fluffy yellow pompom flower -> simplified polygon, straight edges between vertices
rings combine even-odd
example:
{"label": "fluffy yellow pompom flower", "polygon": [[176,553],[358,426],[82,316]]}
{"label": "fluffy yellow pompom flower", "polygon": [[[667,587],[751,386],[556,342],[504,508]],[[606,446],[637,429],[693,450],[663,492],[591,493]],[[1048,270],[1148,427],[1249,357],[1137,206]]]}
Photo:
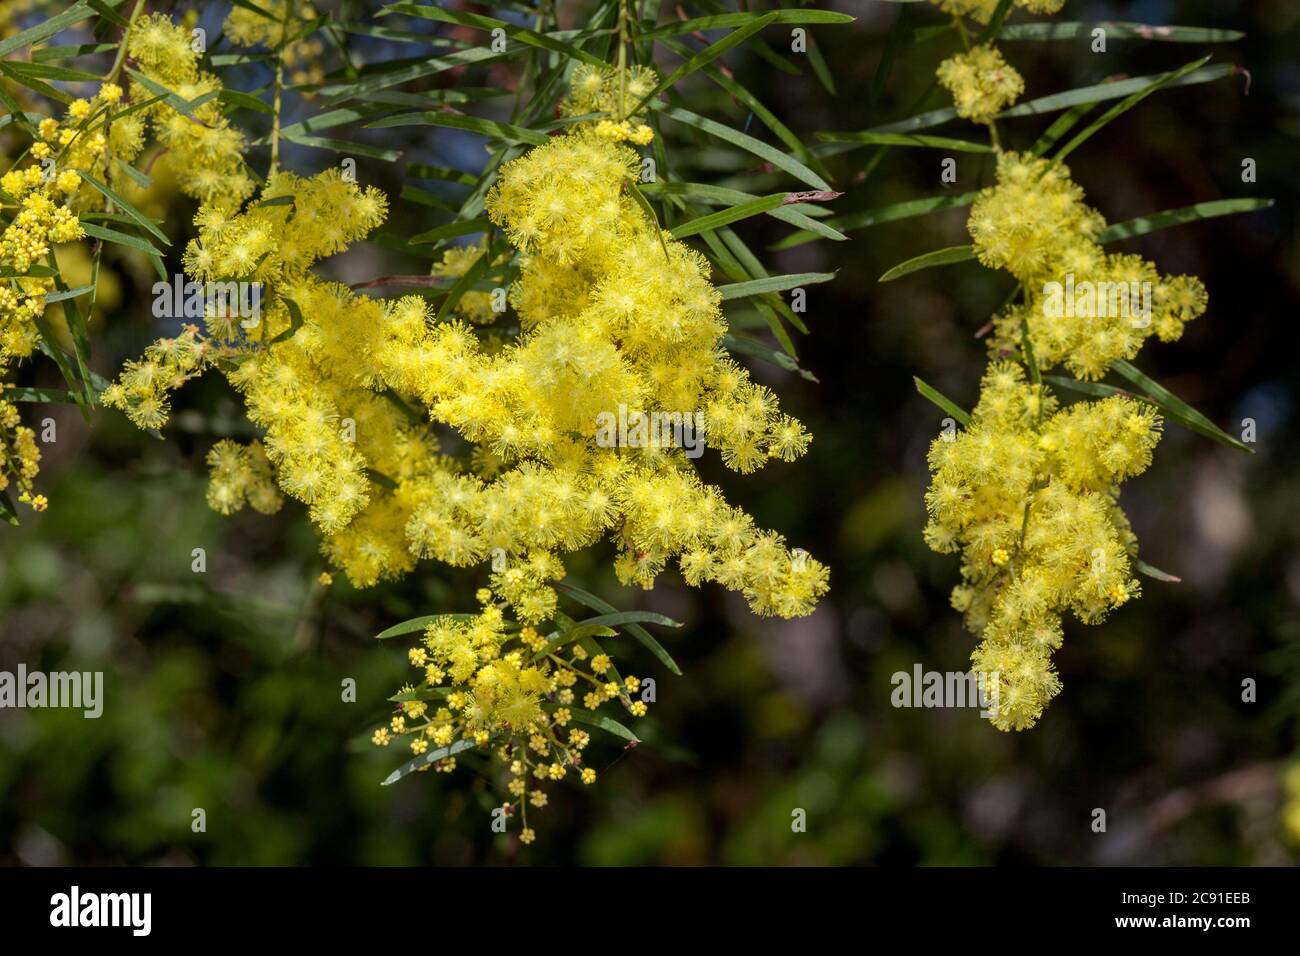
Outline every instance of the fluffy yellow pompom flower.
{"label": "fluffy yellow pompom flower", "polygon": [[986,124],[992,122],[998,114],[1017,99],[1024,92],[1024,82],[1020,74],[1005,61],[997,49],[989,45],[982,45],[951,57],[940,64],[936,74],[939,81],[952,95],[958,115],[977,123]]}

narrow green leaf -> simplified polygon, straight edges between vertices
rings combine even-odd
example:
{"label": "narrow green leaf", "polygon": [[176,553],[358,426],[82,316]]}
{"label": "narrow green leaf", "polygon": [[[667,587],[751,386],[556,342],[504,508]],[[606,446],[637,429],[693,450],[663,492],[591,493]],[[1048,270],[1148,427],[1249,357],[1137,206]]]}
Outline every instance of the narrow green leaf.
{"label": "narrow green leaf", "polygon": [[402,2],[393,4],[382,9],[377,15],[402,14],[490,31],[500,30],[505,34],[518,42],[557,53],[590,65],[603,66],[602,60],[576,46],[507,21],[459,10],[451,10],[437,6]]}
{"label": "narrow green leaf", "polygon": [[862,131],[861,132],[819,133],[817,138],[825,142],[848,143],[860,145],[883,145],[910,146],[928,148],[939,148],[961,152],[990,153],[994,148],[989,144],[949,138],[932,136]]}
{"label": "narrow green leaf", "polygon": [[1112,363],[1111,369],[1146,393],[1157,407],[1168,416],[1188,428],[1223,444],[1254,454],[1254,450],[1244,443],[1224,432],[1214,422],[1128,362],[1122,360]]}
{"label": "narrow green leaf", "polygon": [[485,232],[492,228],[490,221],[484,218],[468,220],[458,220],[413,236],[408,240],[412,244],[430,243],[471,234]]}
{"label": "narrow green leaf", "polygon": [[[645,184],[640,187],[646,193],[663,197],[680,196],[709,204],[738,205],[761,198],[739,190],[705,184],[666,182]],[[791,203],[787,202],[765,212],[768,216],[798,227],[803,232],[808,232],[810,240],[819,236],[836,241],[843,241],[848,238],[826,222],[819,221],[800,211],[801,208],[813,208],[801,203]]]}
{"label": "narrow green leaf", "polygon": [[680,239],[695,235],[707,230],[713,230],[725,225],[766,212],[783,205],[787,194],[783,192],[762,197],[683,222],[669,231],[674,238]]}
{"label": "narrow green leaf", "polygon": [[[1122,98],[1142,89],[1162,74],[1130,78],[1086,86],[1042,97],[1019,104],[1000,113],[997,118],[1004,119],[1057,112],[1081,104],[1092,104]],[[909,132],[941,125],[956,118],[956,108],[946,107],[925,112],[903,120],[875,127],[870,131],[879,133]],[[1238,70],[1232,66],[1220,64],[1201,68],[1169,84],[1167,88],[1171,88],[1210,82],[1235,74]]]}
{"label": "narrow green leaf", "polygon": [[1205,57],[1191,61],[1178,69],[1161,75],[1140,89],[1132,93],[1107,111],[1063,146],[1054,157],[1054,162],[1061,162],[1093,135],[1113,120],[1135,106],[1144,99],[1159,89],[1176,82],[1207,63],[1211,57]]}
{"label": "narrow green leaf", "polygon": [[73,404],[79,403],[79,396],[72,391],[62,389],[27,387],[11,387],[4,390],[2,394],[4,399],[13,402],[44,403]]}
{"label": "narrow green leaf", "polygon": [[387,149],[360,142],[304,135],[289,135],[282,138],[299,145],[328,150],[341,154],[350,154],[390,162],[396,162],[402,155],[400,150]]}
{"label": "narrow green leaf", "polygon": [[376,635],[376,639],[380,640],[425,631],[429,625],[439,621],[449,619],[461,622],[465,622],[475,619],[478,615],[465,613],[444,613],[418,617],[393,625]]}
{"label": "narrow green leaf", "polygon": [[878,281],[886,282],[929,267],[950,264],[972,260],[977,258],[973,244],[935,250],[899,264],[887,271]]}
{"label": "narrow green leaf", "polygon": [[6,57],[15,51],[40,42],[56,34],[71,25],[95,15],[95,11],[84,3],[79,2],[74,4],[68,9],[35,26],[0,41],[0,57]]}
{"label": "narrow green leaf", "polygon": [[1043,156],[1063,136],[1079,122],[1096,105],[1091,103],[1084,103],[1073,107],[1061,116],[1057,118],[1039,138],[1031,149],[1034,156]]}
{"label": "narrow green leaf", "polygon": [[773,23],[788,24],[843,24],[853,22],[854,17],[839,12],[809,9],[785,9],[766,14],[749,12],[721,14],[671,22],[645,31],[637,30],[636,37],[640,40],[648,40],[718,29],[741,28],[757,19],[770,16]]}
{"label": "narrow green leaf", "polygon": [[739,354],[752,356],[787,371],[795,372],[805,379],[815,383],[819,381],[811,372],[803,368],[794,357],[786,352],[778,351],[751,337],[738,335],[733,332],[724,335],[722,343],[729,351]]}
{"label": "narrow green leaf", "polygon": [[628,190],[633,199],[654,226],[656,236],[658,240],[666,262],[670,260],[670,255],[662,233],[662,226],[655,211],[638,184],[632,182],[627,184]]}
{"label": "narrow green leaf", "polygon": [[1131,561],[1135,570],[1148,577],[1158,580],[1170,583],[1181,583],[1181,578],[1157,568],[1138,558],[1132,558]]}
{"label": "narrow green leaf", "polygon": [[1271,207],[1275,201],[1271,199],[1258,199],[1238,198],[1208,201],[1133,219],[1108,226],[1099,234],[1098,242],[1107,243],[1146,234],[1169,227],[1232,214],[1254,211],[1259,209]]}
{"label": "narrow green leaf", "polygon": [[1038,22],[1003,26],[996,37],[1000,41],[1032,40],[1037,41],[1071,40],[1083,37],[1090,37],[1095,29],[1102,28],[1108,40],[1117,39],[1138,39],[1150,41],[1182,43],[1209,43],[1232,42],[1245,38],[1245,34],[1237,31],[1212,28],[1173,26],[1155,26],[1133,22],[1102,21],[1098,22]]}
{"label": "narrow green leaf", "polygon": [[635,744],[640,743],[640,739],[629,729],[621,723],[607,716],[581,708],[569,707],[572,721],[588,726],[594,727]]}
{"label": "narrow green leaf", "polygon": [[771,276],[749,281],[723,285],[717,287],[724,301],[767,293],[783,291],[807,285],[829,282],[835,278],[835,272],[829,273],[807,273]]}
{"label": "narrow green leaf", "polygon": [[19,526],[16,509],[12,500],[7,490],[0,489],[0,517],[12,526]]}
{"label": "narrow green leaf", "polygon": [[435,762],[458,754],[475,747],[475,743],[468,739],[462,739],[448,746],[435,749],[418,756],[404,764],[382,781],[382,786],[389,786],[411,773]]}
{"label": "narrow green leaf", "polygon": [[427,125],[464,130],[509,143],[524,143],[536,146],[546,144],[550,140],[545,134],[521,127],[482,118],[439,111],[426,111],[418,113],[399,114],[370,121],[364,125],[369,128],[387,128],[416,125]]}
{"label": "narrow green leaf", "polygon": [[[905,219],[931,212],[971,205],[978,192],[969,192],[952,196],[929,197],[892,204],[888,206],[856,212],[826,220],[821,225],[845,232],[883,223]],[[808,230],[790,235],[769,248],[774,250],[785,249],[803,244],[815,238]]]}
{"label": "narrow green leaf", "polygon": [[74,298],[94,291],[95,285],[87,285],[81,287],[63,290],[51,293],[47,293],[44,297],[44,302],[48,305],[68,299]]}
{"label": "narrow green leaf", "polygon": [[801,161],[751,136],[689,111],[654,101],[651,105],[652,109],[675,121],[692,127],[740,148],[754,155],[818,190],[831,191],[830,185]]}
{"label": "narrow green leaf", "polygon": [[440,322],[450,315],[452,311],[464,295],[480,279],[498,253],[492,248],[491,233],[489,239],[484,250],[466,271],[453,284],[437,311],[436,320]]}
{"label": "narrow green leaf", "polygon": [[[681,676],[682,671],[666,650],[646,629],[636,622],[624,622],[619,625],[647,649],[666,667],[677,676]],[[558,581],[555,586],[566,593],[575,600],[593,610],[608,614],[617,613],[616,608],[588,591]]]}
{"label": "narrow green leaf", "polygon": [[918,392],[923,396],[948,414],[964,427],[970,424],[970,415],[941,393],[918,377],[914,376],[914,382]]}
{"label": "narrow green leaf", "polygon": [[85,181],[119,207],[127,215],[140,226],[160,240],[165,245],[170,245],[170,240],[157,226],[153,221],[138,210],[130,203],[109,187],[82,170],[77,170],[78,175]]}
{"label": "narrow green leaf", "polygon": [[768,13],[748,22],[723,38],[711,44],[691,57],[664,79],[649,93],[638,102],[631,112],[634,114],[643,108],[646,103],[675,86],[679,82],[710,63],[774,21],[776,17],[776,13]]}

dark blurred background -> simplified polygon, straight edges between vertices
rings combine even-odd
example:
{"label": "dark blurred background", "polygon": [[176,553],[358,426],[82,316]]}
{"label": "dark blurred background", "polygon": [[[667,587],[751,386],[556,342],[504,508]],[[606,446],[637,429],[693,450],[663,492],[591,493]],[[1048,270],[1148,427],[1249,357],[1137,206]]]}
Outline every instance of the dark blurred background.
{"label": "dark blurred background", "polygon": [[[496,786],[470,769],[377,785],[402,756],[364,742],[406,671],[405,650],[372,636],[402,618],[466,606],[480,579],[427,564],[403,583],[362,591],[314,583],[323,566],[301,509],[223,519],[205,507],[203,455],[217,437],[243,428],[233,393],[216,377],[187,385],[162,443],[101,410],[90,429],[73,408],[24,406],[24,414],[57,418],[58,442],[46,446],[42,480],[51,510],[0,532],[0,669],[104,670],[107,701],[98,721],[60,710],[0,712],[0,863],[341,864],[1293,864],[1300,830],[1283,784],[1300,720],[1300,479],[1297,472],[1296,241],[1300,4],[1195,0],[1106,3],[1071,1],[1056,20],[1120,20],[1244,30],[1245,40],[1211,47],[1112,39],[1104,55],[1072,42],[1004,44],[1005,55],[1026,77],[1028,98],[1128,74],[1158,73],[1210,51],[1249,74],[1156,94],[1109,126],[1070,158],[1074,175],[1110,222],[1226,196],[1276,197],[1272,209],[1170,229],[1122,244],[1168,272],[1202,276],[1211,306],[1177,344],[1149,343],[1136,364],[1236,435],[1246,417],[1259,429],[1252,457],[1169,425],[1151,470],[1126,486],[1123,498],[1147,561],[1183,578],[1179,585],[1144,580],[1144,596],[1096,628],[1069,622],[1058,662],[1064,689],[1032,731],[1003,735],[968,710],[893,709],[889,699],[895,670],[965,671],[974,642],[947,603],[957,559],[928,552],[921,538],[926,449],[943,415],[913,391],[915,374],[969,408],[986,358],[974,334],[1011,289],[1010,279],[965,262],[878,285],[888,267],[927,250],[966,242],[964,209],[854,231],[847,243],[814,243],[770,255],[773,272],[839,271],[834,283],[811,287],[799,360],[819,381],[755,365],[816,437],[806,458],[742,478],[705,465],[734,501],[832,566],[832,594],[810,619],[760,622],[720,589],[687,590],[669,575],[649,594],[618,588],[602,551],[568,561],[573,577],[618,606],[659,609],[687,623],[664,640],[686,675],[675,678],[626,638],[616,644],[622,669],[658,679],[658,704],[638,726],[646,743],[628,752],[602,738],[592,745],[598,785],[558,789],[529,849],[488,829]],[[913,30],[945,22],[929,5],[836,0],[856,25],[813,28],[839,95],[742,55],[729,60],[740,79],[811,144],[816,130],[861,130],[915,113],[953,36],[912,43]],[[939,183],[940,150],[890,150],[863,179],[872,149],[835,156],[836,215],[988,183],[991,160],[961,153],[956,185]],[[145,275],[119,264],[123,303],[97,331],[96,369],[103,373],[150,341]],[[371,277],[392,255],[370,245],[328,266],[343,279]],[[901,14],[906,42],[878,95],[871,92],[886,36]],[[1002,123],[1006,145],[1026,149],[1054,116]],[[756,249],[779,241],[789,229],[763,216],[740,229]],[[430,225],[418,206],[398,204],[389,231],[408,235]],[[745,111],[702,90],[694,108],[742,125]],[[397,194],[400,168],[365,163],[366,174]],[[207,575],[190,572],[192,548],[208,550]],[[183,234],[189,210],[178,201],[168,227]],[[357,703],[341,702],[340,682],[356,679]],[[1257,160],[1257,182],[1241,182],[1242,159]],[[207,832],[191,832],[191,811],[205,808]],[[1241,701],[1244,678],[1258,682],[1258,701]],[[807,811],[807,832],[791,832],[794,809]],[[1094,808],[1107,811],[1106,833],[1092,831]],[[58,384],[45,368],[23,383]],[[933,133],[977,136],[956,123]]]}

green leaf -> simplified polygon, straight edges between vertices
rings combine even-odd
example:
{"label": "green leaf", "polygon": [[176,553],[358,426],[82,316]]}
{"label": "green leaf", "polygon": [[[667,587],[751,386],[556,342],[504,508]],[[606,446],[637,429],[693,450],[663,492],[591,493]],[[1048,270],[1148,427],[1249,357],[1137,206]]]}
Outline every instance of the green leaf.
{"label": "green leaf", "polygon": [[62,290],[52,293],[47,293],[44,297],[44,301],[47,305],[80,296],[94,291],[95,285],[87,285],[78,288]]}
{"label": "green leaf", "polygon": [[569,707],[572,721],[588,726],[597,728],[635,744],[639,744],[640,740],[633,732],[621,723],[607,716],[581,708]]}
{"label": "green leaf", "polygon": [[[666,650],[646,629],[636,622],[623,622],[620,626],[648,650],[667,668],[677,676],[681,676],[681,670]],[[593,610],[608,614],[617,613],[615,608],[595,595],[574,586],[558,581],[554,586],[563,591],[575,600]],[[681,626],[677,622],[673,622],[674,626]]]}
{"label": "green leaf", "polygon": [[193,100],[188,100],[137,70],[127,66],[127,71],[135,80],[178,112],[192,118],[195,110],[206,103],[218,97],[221,89],[212,90],[197,97]]}
{"label": "green leaf", "polygon": [[286,296],[281,296],[283,301],[290,316],[290,326],[272,339],[270,344],[275,344],[288,339],[294,335],[304,322],[304,318],[299,307],[296,302]]}
{"label": "green leaf", "polygon": [[[1069,90],[1027,101],[1004,111],[997,116],[999,120],[1025,116],[1052,113],[1082,104],[1090,104],[1122,98],[1142,89],[1163,73],[1112,81]],[[957,115],[955,108],[947,107],[926,112],[903,120],[873,128],[871,132],[907,132],[934,127],[955,119]],[[1168,89],[1214,81],[1239,72],[1237,68],[1226,65],[1205,66],[1169,84]]]}
{"label": "green leaf", "polygon": [[524,143],[536,146],[545,144],[550,140],[545,134],[521,127],[482,118],[440,111],[426,111],[418,113],[399,114],[370,121],[365,124],[368,128],[387,128],[416,125],[427,125],[464,130],[509,143]]}
{"label": "green leaf", "polygon": [[1131,561],[1135,570],[1139,573],[1154,579],[1170,583],[1182,583],[1182,578],[1164,571],[1149,564],[1137,558],[1132,558]]}
{"label": "green leaf", "polygon": [[0,517],[12,526],[19,526],[16,509],[12,500],[7,490],[0,490]]}
{"label": "green leaf", "polygon": [[79,2],[74,4],[68,9],[35,26],[0,41],[0,57],[6,57],[13,52],[27,46],[38,43],[58,33],[69,26],[82,20],[95,16],[95,12],[85,3]]}
{"label": "green leaf", "polygon": [[825,142],[848,143],[864,145],[882,145],[911,146],[927,148],[939,148],[961,152],[990,153],[994,150],[989,144],[942,137],[919,135],[865,131],[857,132],[819,133],[818,138]]}
{"label": "green leaf", "polygon": [[[442,57],[423,59],[402,68],[367,76],[360,80],[323,87],[319,92],[331,98],[325,105],[332,108],[345,100],[355,98],[364,99],[370,94],[417,79],[475,64],[486,63],[504,59],[527,48],[520,45],[499,54],[486,46],[476,47],[459,51]],[[421,41],[427,43],[429,38],[422,36]]]}
{"label": "green leaf", "polygon": [[571,642],[583,643],[596,636],[612,636],[616,633],[610,629],[619,626],[648,623],[672,627],[682,627],[680,623],[663,615],[646,611],[615,611],[578,622],[569,621],[564,615],[557,615],[557,619],[568,624],[555,633],[544,648],[533,656],[532,661],[540,660]]}
{"label": "green leaf", "polygon": [[647,40],[693,33],[716,29],[740,28],[761,18],[771,18],[769,22],[783,24],[841,24],[853,22],[855,18],[846,14],[831,11],[807,9],[783,9],[767,14],[749,12],[721,14],[671,22],[645,31],[638,30],[635,35],[638,40]]}
{"label": "green leaf", "polygon": [[689,111],[654,101],[651,105],[652,109],[675,121],[692,127],[740,148],[764,160],[817,190],[830,191],[830,185],[801,161],[751,136]]}
{"label": "green leaf", "polygon": [[654,209],[637,183],[628,183],[628,190],[633,199],[654,226],[657,237],[666,262],[670,261],[670,255],[665,241],[662,234],[662,226]]}
{"label": "green leaf", "polygon": [[25,387],[11,387],[4,390],[2,394],[4,399],[13,402],[75,404],[79,404],[80,399],[79,395],[70,390],[47,388]]}
{"label": "green leaf", "polygon": [[[644,192],[665,197],[680,196],[709,204],[738,205],[761,198],[742,191],[706,184],[692,183],[658,182],[645,184],[640,187]],[[767,215],[800,228],[801,232],[807,232],[810,240],[819,236],[836,241],[844,241],[847,237],[828,224],[812,218],[798,209],[805,204],[799,202],[788,203],[792,194],[786,194],[787,202],[766,211]]]}
{"label": "green leaf", "polygon": [[106,241],[136,249],[149,255],[159,276],[163,281],[167,281],[167,274],[162,262],[161,252],[149,242],[141,238],[83,221],[81,226],[86,235]]}
{"label": "green leaf", "polygon": [[402,155],[400,150],[387,149],[360,142],[304,135],[289,135],[282,138],[299,145],[328,150],[341,154],[350,154],[390,162],[396,162]]}
{"label": "green leaf", "polygon": [[960,424],[964,427],[970,424],[970,415],[941,393],[918,377],[914,376],[914,383],[919,393],[941,409],[945,411]]}
{"label": "green leaf", "polygon": [[255,96],[233,89],[223,88],[219,94],[219,100],[235,109],[243,109],[270,115],[274,115],[274,108]]}
{"label": "green leaf", "polygon": [[[856,212],[826,220],[821,225],[846,232],[882,223],[900,220],[937,211],[968,206],[979,193],[969,192],[960,195],[931,197],[892,204],[888,206]],[[770,249],[777,250],[798,246],[815,238],[808,230],[794,234],[774,244]]]}
{"label": "green leaf", "polygon": [[783,192],[762,197],[683,222],[669,231],[674,238],[680,239],[695,235],[707,230],[713,230],[725,225],[766,212],[783,205],[787,194]]}
{"label": "green leaf", "polygon": [[1066,133],[1076,125],[1086,114],[1092,110],[1095,104],[1085,103],[1073,107],[1060,117],[1059,116],[1038,139],[1032,148],[1033,155],[1042,156]]}
{"label": "green leaf", "polygon": [[753,338],[728,333],[723,336],[722,343],[728,350],[738,354],[749,355],[767,362],[779,368],[796,373],[808,381],[815,382],[820,381],[811,372],[803,368],[794,357],[786,352],[778,351]]}
{"label": "green leaf", "polygon": [[[1123,98],[1143,89],[1167,74],[1156,74],[1112,81],[1067,91],[1028,101],[1010,108],[999,115],[999,119],[1054,112],[1084,103],[1094,103]],[[1203,67],[1166,84],[1167,89],[1214,81],[1238,73],[1237,67],[1221,64]]]}
{"label": "green leaf", "polygon": [[723,38],[711,44],[691,57],[668,76],[657,84],[655,88],[638,102],[630,112],[634,114],[641,110],[645,104],[667,90],[671,89],[679,82],[710,63],[774,21],[776,17],[776,13],[768,13],[751,20]]}
{"label": "green leaf", "polygon": [[1188,428],[1223,444],[1254,454],[1254,450],[1244,443],[1227,434],[1208,418],[1128,362],[1122,360],[1112,363],[1111,369],[1144,391],[1149,398],[1165,415]]}
{"label": "green leaf", "polygon": [[1107,111],[1063,146],[1054,157],[1053,162],[1058,163],[1064,160],[1076,149],[1107,124],[1133,107],[1160,88],[1169,85],[1186,76],[1209,61],[1210,57],[1206,56],[1190,62],[1176,70],[1161,75],[1128,96]]}
{"label": "green leaf", "polygon": [[891,281],[900,277],[929,267],[950,264],[972,260],[976,258],[974,245],[964,245],[936,250],[913,258],[897,265],[886,272],[878,281],[883,282]]}
{"label": "green leaf", "polygon": [[724,301],[773,292],[778,292],[807,285],[829,282],[835,278],[835,272],[829,273],[807,273],[770,276],[754,280],[723,285],[717,287]]}
{"label": "green leaf", "polygon": [[114,157],[114,160],[118,167],[139,187],[143,189],[148,189],[152,187],[152,179],[147,175],[119,157]]}
{"label": "green leaf", "polygon": [[1273,206],[1274,199],[1260,199],[1236,198],[1203,202],[1138,218],[1106,227],[1098,236],[1098,242],[1107,243],[1145,234],[1173,226],[1233,214],[1253,211]]}
{"label": "green leaf", "polygon": [[112,189],[82,170],[77,170],[78,175],[85,181],[116,205],[135,222],[156,237],[165,245],[170,245],[170,241],[151,219],[147,217]]}
{"label": "green leaf", "polygon": [[405,763],[382,781],[382,786],[389,786],[411,773],[435,762],[458,754],[474,748],[475,744],[472,740],[462,739],[448,746],[429,751]]}
{"label": "green leaf", "polygon": [[429,625],[441,620],[449,619],[461,622],[465,622],[475,619],[478,615],[465,613],[456,613],[450,614],[444,613],[418,617],[393,625],[376,635],[376,639],[380,640],[425,631]]}
{"label": "green leaf", "polygon": [[1000,0],[989,19],[977,42],[981,44],[988,44],[998,32],[1010,11],[1012,6],[1012,0]]}
{"label": "green leaf", "polygon": [[430,243],[471,234],[485,232],[492,228],[490,221],[485,218],[468,220],[458,220],[413,236],[409,240],[410,244]]}
{"label": "green leaf", "polygon": [[507,21],[459,10],[450,10],[437,6],[408,3],[396,3],[383,8],[377,15],[402,14],[475,28],[487,31],[501,30],[504,34],[521,43],[561,54],[566,57],[596,66],[603,66],[605,62],[578,47]]}
{"label": "green leaf", "polygon": [[1003,26],[996,37],[1000,41],[1032,40],[1036,41],[1071,40],[1081,37],[1090,37],[1094,29],[1103,28],[1108,39],[1137,39],[1162,42],[1189,43],[1207,43],[1234,42],[1243,38],[1245,34],[1237,31],[1212,28],[1173,26],[1156,26],[1132,22],[1100,21],[1096,22],[1038,22]]}
{"label": "green leaf", "polygon": [[454,283],[438,309],[436,316],[436,321],[442,321],[448,316],[467,291],[473,286],[486,271],[498,253],[492,249],[491,234],[483,252],[461,276]]}

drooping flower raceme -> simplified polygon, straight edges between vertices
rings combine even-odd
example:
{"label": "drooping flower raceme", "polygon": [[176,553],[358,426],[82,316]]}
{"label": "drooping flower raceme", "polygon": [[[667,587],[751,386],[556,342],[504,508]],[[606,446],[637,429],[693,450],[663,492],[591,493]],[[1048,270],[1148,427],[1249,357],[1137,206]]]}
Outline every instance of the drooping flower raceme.
{"label": "drooping flower raceme", "polygon": [[[972,657],[977,671],[994,676],[997,706],[992,723],[1005,730],[1031,727],[1061,687],[1050,657],[1062,640],[1062,616],[1067,612],[1092,625],[1141,592],[1132,570],[1138,545],[1117,502],[1120,483],[1147,469],[1163,423],[1153,406],[1122,395],[1062,407],[1037,374],[1060,364],[1082,379],[1100,379],[1112,362],[1132,357],[1150,333],[1171,340],[1206,307],[1204,288],[1192,277],[1163,278],[1140,257],[1108,255],[1095,241],[1106,224],[1100,214],[1088,207],[1065,166],[1028,155],[1002,152],[998,157],[997,184],[980,193],[967,224],[981,263],[1008,271],[1023,284],[1024,300],[996,318],[990,344],[993,361],[982,382],[979,402],[962,432],[942,436],[931,445],[926,541],[937,552],[961,552],[963,583],[954,590],[951,602],[982,641]],[[1130,282],[1149,282],[1154,292],[1135,305]],[[1105,282],[1125,283],[1114,295],[1097,293]]]}

